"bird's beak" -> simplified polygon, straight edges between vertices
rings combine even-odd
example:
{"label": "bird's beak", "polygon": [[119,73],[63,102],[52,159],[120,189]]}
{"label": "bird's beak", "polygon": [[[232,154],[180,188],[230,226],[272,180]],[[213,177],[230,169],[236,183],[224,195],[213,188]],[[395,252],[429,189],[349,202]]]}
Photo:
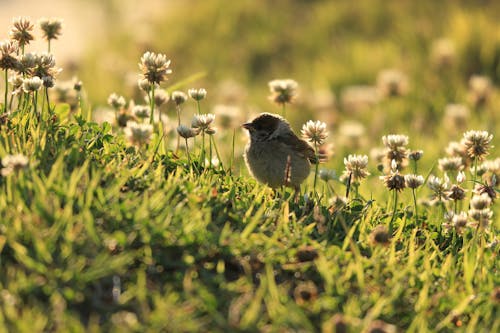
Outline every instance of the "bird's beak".
{"label": "bird's beak", "polygon": [[251,123],[245,123],[241,126],[244,128],[250,131],[252,128],[253,130],[253,127]]}

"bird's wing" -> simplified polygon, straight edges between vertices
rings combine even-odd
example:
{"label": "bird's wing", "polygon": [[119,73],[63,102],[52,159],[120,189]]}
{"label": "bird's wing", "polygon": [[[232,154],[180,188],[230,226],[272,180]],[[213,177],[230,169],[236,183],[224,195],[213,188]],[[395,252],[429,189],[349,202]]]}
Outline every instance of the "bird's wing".
{"label": "bird's wing", "polygon": [[286,145],[303,157],[307,158],[310,162],[315,164],[318,163],[318,159],[313,148],[305,141],[299,138],[292,132],[276,136],[276,140],[281,143]]}

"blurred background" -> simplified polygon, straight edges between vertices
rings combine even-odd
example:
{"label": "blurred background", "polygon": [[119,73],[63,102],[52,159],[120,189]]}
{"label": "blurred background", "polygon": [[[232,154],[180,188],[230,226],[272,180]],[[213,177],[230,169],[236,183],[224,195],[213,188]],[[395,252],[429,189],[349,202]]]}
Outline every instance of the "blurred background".
{"label": "blurred background", "polygon": [[[459,139],[465,129],[476,127],[496,133],[499,103],[497,88],[500,78],[500,1],[473,0],[412,1],[361,0],[353,1],[311,0],[205,0],[201,1],[189,0],[97,0],[73,1],[0,0],[1,27],[6,39],[12,17],[29,15],[34,21],[42,16],[59,17],[64,20],[63,36],[52,45],[59,64],[64,69],[59,80],[70,79],[75,76],[82,80],[90,104],[95,108],[106,105],[106,100],[110,93],[115,92],[140,102],[141,96],[137,94],[138,62],[145,51],[164,53],[171,59],[173,73],[164,88],[168,90],[205,87],[208,93],[204,106],[207,112],[224,105],[239,108],[244,119],[258,112],[279,112],[280,108],[269,102],[267,81],[278,78],[292,78],[300,84],[299,98],[287,113],[297,131],[306,119],[315,118],[329,123],[336,142],[350,152],[363,150],[384,134],[397,131],[416,136],[413,141],[417,147],[423,134],[442,140]],[[166,112],[176,114],[172,104]],[[453,110],[450,105],[460,105]],[[37,50],[36,44],[29,49]]]}

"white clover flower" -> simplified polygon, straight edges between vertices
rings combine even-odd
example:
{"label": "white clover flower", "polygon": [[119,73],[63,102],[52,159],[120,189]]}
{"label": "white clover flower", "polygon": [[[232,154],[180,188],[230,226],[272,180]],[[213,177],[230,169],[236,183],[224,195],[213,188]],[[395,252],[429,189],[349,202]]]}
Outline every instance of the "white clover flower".
{"label": "white clover flower", "polygon": [[478,131],[472,130],[464,133],[461,143],[465,148],[467,153],[470,158],[474,158],[483,159],[489,153],[489,149],[491,148],[490,144],[494,136],[486,131]]}
{"label": "white clover flower", "polygon": [[132,144],[137,146],[141,146],[146,144],[150,142],[153,131],[153,126],[150,124],[140,124],[134,121],[128,121],[126,126],[124,130],[127,140]]}
{"label": "white clover flower", "polygon": [[135,117],[142,119],[146,119],[150,117],[150,107],[145,105],[136,105],[132,108],[132,112]]}
{"label": "white clover flower", "polygon": [[5,177],[15,172],[17,172],[21,170],[26,168],[28,166],[29,160],[25,155],[21,154],[15,154],[13,155],[6,155],[6,156],[2,158],[1,163],[3,167],[1,171],[1,175]]}
{"label": "white clover flower", "polygon": [[62,20],[55,18],[41,18],[38,22],[39,25],[41,30],[42,30],[43,38],[49,41],[53,39],[56,39],[63,33],[61,32],[62,28]]}
{"label": "white clover flower", "polygon": [[314,121],[310,120],[305,124],[304,124],[302,128],[301,133],[304,138],[310,142],[316,144],[314,145],[319,145],[323,144],[328,136],[328,132],[326,129],[326,123],[319,121]]}
{"label": "white clover flower", "polygon": [[126,101],[124,97],[119,95],[115,93],[112,93],[108,98],[107,100],[108,104],[116,110],[118,110],[124,108],[126,104]]}
{"label": "white clover flower", "polygon": [[193,118],[191,125],[193,128],[197,128],[201,131],[206,131],[214,120],[215,119],[215,115],[208,113],[210,114],[203,114],[195,115]]}
{"label": "white clover flower", "polygon": [[43,84],[43,80],[37,76],[33,77],[24,79],[22,87],[24,92],[27,93],[31,93],[40,90]]}
{"label": "white clover flower", "polygon": [[272,94],[269,98],[276,103],[280,104],[291,103],[295,98],[297,94],[298,83],[294,80],[290,79],[276,79],[268,82],[269,88]]}
{"label": "white clover flower", "polygon": [[419,187],[424,183],[424,179],[423,176],[419,175],[411,174],[409,174],[404,176],[405,182],[407,187],[413,189],[415,189]]}
{"label": "white clover flower", "polygon": [[171,98],[177,106],[181,105],[182,104],[186,101],[188,97],[187,96],[184,92],[180,91],[175,91],[171,93]]}
{"label": "white clover flower", "polygon": [[199,88],[201,89],[189,89],[188,92],[189,97],[197,101],[199,101],[205,98],[207,94],[207,91],[203,88]]}
{"label": "white clover flower", "polygon": [[337,176],[335,170],[324,169],[320,169],[322,170],[319,170],[319,176],[323,181],[328,182],[329,180],[333,180],[336,179]]}
{"label": "white clover flower", "polygon": [[357,182],[371,174],[367,170],[368,160],[368,156],[364,155],[349,155],[344,160],[345,169],[343,173],[343,177],[349,177],[350,174],[353,182]]}
{"label": "white clover flower", "polygon": [[177,130],[177,133],[182,137],[186,139],[193,137],[195,137],[199,132],[197,129],[193,128],[183,125],[179,125],[176,130]]}
{"label": "white clover flower", "polygon": [[145,52],[141,58],[141,62],[139,63],[139,67],[142,72],[143,77],[152,84],[159,84],[167,79],[167,75],[171,74],[172,71],[169,67],[171,61],[167,59],[166,55],[162,54],[158,54],[151,52]]}

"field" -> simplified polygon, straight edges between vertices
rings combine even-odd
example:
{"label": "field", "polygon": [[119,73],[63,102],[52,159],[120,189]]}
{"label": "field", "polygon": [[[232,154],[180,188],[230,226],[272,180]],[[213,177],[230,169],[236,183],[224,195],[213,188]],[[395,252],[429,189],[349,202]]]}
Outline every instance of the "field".
{"label": "field", "polygon": [[[493,1],[320,1],[209,0],[172,2],[152,1],[149,8],[140,8],[132,2],[92,1],[105,19],[94,27],[103,37],[95,42],[86,41],[78,60],[63,54],[66,24],[57,19],[14,17],[0,44],[0,332],[500,332],[499,228],[500,130],[500,3]],[[263,112],[285,116],[296,134],[309,142],[318,161],[298,191],[286,186],[273,189],[253,179],[242,156],[250,135],[241,125]],[[283,182],[291,182],[295,168],[287,161]]]}

